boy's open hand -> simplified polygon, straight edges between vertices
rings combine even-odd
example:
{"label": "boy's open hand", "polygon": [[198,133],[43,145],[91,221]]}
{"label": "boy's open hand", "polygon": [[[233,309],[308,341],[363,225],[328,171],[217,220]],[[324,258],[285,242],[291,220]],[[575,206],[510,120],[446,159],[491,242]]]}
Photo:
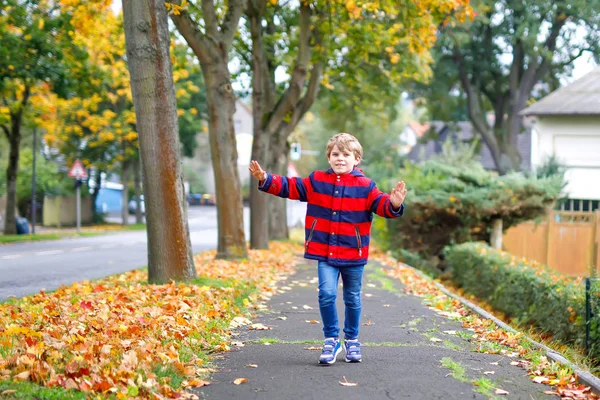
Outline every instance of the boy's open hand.
{"label": "boy's open hand", "polygon": [[268,174],[264,171],[256,160],[252,160],[249,169],[251,173],[258,181],[262,181],[266,180]]}
{"label": "boy's open hand", "polygon": [[399,209],[402,204],[406,196],[407,192],[404,181],[400,181],[402,182],[398,182],[395,188],[393,188],[390,194],[390,200],[394,208],[395,209]]}

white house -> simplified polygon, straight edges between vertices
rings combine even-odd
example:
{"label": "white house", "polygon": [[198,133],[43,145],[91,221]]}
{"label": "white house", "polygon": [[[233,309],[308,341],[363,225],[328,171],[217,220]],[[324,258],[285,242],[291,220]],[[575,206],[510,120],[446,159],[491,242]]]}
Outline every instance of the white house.
{"label": "white house", "polygon": [[522,111],[522,115],[535,117],[532,133],[531,163],[534,168],[543,163],[548,156],[555,155],[567,168],[566,178],[568,182],[565,192],[569,200],[560,207],[564,209],[574,211],[592,211],[599,208],[600,194],[600,67],[572,83],[553,92]]}

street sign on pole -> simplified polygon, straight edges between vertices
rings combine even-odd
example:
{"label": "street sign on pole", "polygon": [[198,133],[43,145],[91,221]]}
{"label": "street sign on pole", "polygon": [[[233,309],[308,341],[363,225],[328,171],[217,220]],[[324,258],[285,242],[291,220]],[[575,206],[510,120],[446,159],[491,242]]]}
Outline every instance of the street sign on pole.
{"label": "street sign on pole", "polygon": [[88,175],[86,170],[83,166],[79,159],[76,159],[74,163],[71,167],[68,172],[68,176],[73,178],[80,179],[87,179]]}
{"label": "street sign on pole", "polygon": [[76,221],[77,233],[81,232],[80,231],[81,221],[81,194],[80,192],[81,180],[87,179],[88,175],[86,170],[83,166],[79,159],[76,159],[74,163],[71,167],[68,172],[68,176],[76,179],[75,186],[76,184]]}

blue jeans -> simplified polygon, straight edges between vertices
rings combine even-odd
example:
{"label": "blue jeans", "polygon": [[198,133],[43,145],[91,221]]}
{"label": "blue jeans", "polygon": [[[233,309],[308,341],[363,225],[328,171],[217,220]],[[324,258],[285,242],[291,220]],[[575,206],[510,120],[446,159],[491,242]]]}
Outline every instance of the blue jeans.
{"label": "blue jeans", "polygon": [[345,340],[358,339],[361,311],[361,298],[362,278],[364,269],[364,265],[338,267],[332,266],[325,262],[319,260],[318,265],[319,293],[318,297],[320,310],[323,323],[323,330],[325,338],[332,337],[339,337],[338,318],[336,304],[337,289],[340,275],[341,275],[343,284],[343,298],[345,306],[345,315],[344,328]]}

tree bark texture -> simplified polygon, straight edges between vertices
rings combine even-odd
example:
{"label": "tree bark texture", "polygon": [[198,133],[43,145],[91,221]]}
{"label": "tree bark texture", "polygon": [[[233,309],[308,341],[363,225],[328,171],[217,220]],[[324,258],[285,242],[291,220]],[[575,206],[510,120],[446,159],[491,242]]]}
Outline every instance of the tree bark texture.
{"label": "tree bark texture", "polygon": [[[279,198],[274,196],[270,196],[269,201],[269,239],[274,240],[281,240],[289,238],[289,231],[287,221],[287,201],[290,200]],[[287,166],[289,162],[289,146],[286,140],[283,147],[284,150],[276,153],[280,155],[275,161],[273,170],[277,174],[285,176],[287,172]]]}
{"label": "tree bark texture", "polygon": [[[201,4],[203,15],[205,33],[202,33],[197,24],[185,10],[171,17],[177,28],[199,60],[202,69],[207,91],[209,137],[216,190],[218,229],[218,241],[217,258],[236,259],[248,257],[243,226],[243,206],[239,173],[237,166],[238,157],[233,119],[236,98],[231,86],[231,77],[228,67],[228,53],[234,38],[239,20],[246,6],[246,0],[230,0],[226,14],[220,26],[213,0],[203,0]],[[180,4],[181,0],[174,0],[173,4]]]}
{"label": "tree bark texture", "polygon": [[27,107],[30,94],[30,88],[29,84],[25,84],[20,105],[17,111],[10,113],[10,128],[2,124],[2,128],[5,133],[9,143],[9,158],[6,173],[7,197],[7,201],[6,205],[4,234],[16,234],[16,207],[17,203],[16,192],[17,177],[19,165],[21,136],[21,128],[24,109]]}
{"label": "tree bark texture", "polygon": [[142,190],[141,186],[140,165],[140,160],[133,160],[134,180],[134,184],[136,207],[136,224],[143,224],[143,217],[141,207],[141,198]]}
{"label": "tree bark texture", "polygon": [[129,164],[124,162],[122,166],[122,176],[121,178],[123,186],[122,197],[122,225],[127,226],[128,224],[128,193],[129,171]]}
{"label": "tree bark texture", "polygon": [[226,62],[203,66],[204,75],[208,92],[207,97],[209,108],[209,142],[211,147],[212,161],[215,178],[217,209],[218,227],[219,232],[217,258],[230,259],[235,259],[248,257],[243,226],[243,201],[241,191],[241,186],[237,164],[238,157],[233,120],[233,115],[235,111],[235,96],[230,84],[230,76]]}
{"label": "tree bark texture", "polygon": [[130,73],[137,128],[139,136],[141,158],[143,162],[143,174],[148,242],[148,263],[149,283],[162,283],[172,280],[190,279],[196,276],[188,227],[182,171],[179,154],[178,124],[175,94],[169,48],[170,41],[167,12],[163,1],[155,0],[140,1],[123,0],[123,8],[128,66]]}

